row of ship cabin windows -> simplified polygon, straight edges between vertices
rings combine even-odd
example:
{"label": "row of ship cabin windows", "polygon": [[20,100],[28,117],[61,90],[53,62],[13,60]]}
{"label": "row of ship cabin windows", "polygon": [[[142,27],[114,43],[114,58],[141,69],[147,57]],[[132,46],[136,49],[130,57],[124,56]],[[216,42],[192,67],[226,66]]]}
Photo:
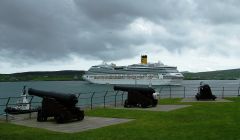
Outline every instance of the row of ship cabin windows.
{"label": "row of ship cabin windows", "polygon": [[[109,75],[107,76],[87,76],[87,78],[96,79],[159,79],[159,76],[157,75],[135,75],[137,76],[131,75],[132,76],[128,75],[116,75],[118,76],[114,75]],[[162,78],[161,76],[160,78]]]}

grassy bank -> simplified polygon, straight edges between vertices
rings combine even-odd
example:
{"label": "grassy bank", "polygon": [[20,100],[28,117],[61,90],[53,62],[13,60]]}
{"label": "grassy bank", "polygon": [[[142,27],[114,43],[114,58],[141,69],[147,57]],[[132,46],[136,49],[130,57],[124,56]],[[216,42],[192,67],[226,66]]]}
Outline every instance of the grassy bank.
{"label": "grassy bank", "polygon": [[84,71],[48,71],[44,72],[26,72],[22,73],[4,74],[0,74],[0,82],[9,82],[26,81],[66,81],[83,80],[82,77],[82,76],[84,73]]}
{"label": "grassy bank", "polygon": [[230,98],[235,102],[225,103],[179,103],[180,99],[166,99],[160,100],[160,104],[191,104],[192,106],[187,108],[168,112],[160,112],[138,111],[131,110],[99,109],[85,111],[87,115],[92,116],[112,117],[121,118],[131,118],[136,120],[128,123],[110,126],[102,128],[79,133],[69,134],[53,132],[41,129],[24,127],[2,122],[0,124],[0,139],[16,139],[20,140],[41,139],[54,139],[58,140],[71,139],[76,139],[91,140],[96,139],[101,140],[140,140],[142,139],[147,140],[160,139],[167,140],[171,139],[173,140],[177,139],[179,140],[192,139],[196,140],[201,139],[235,140],[240,138],[240,98]]}
{"label": "grassy bank", "polygon": [[[0,74],[0,82],[7,82],[26,81],[66,81],[83,80],[82,76],[85,72],[86,71],[66,70],[64,71],[51,71],[31,72],[16,73],[10,74]],[[240,79],[240,69],[234,69],[230,70],[211,71],[207,72],[200,72],[196,73],[186,72],[183,73],[184,77],[184,80],[236,80]]]}
{"label": "grassy bank", "polygon": [[205,72],[189,73],[191,72],[187,73],[183,73],[185,81],[186,80],[236,80],[240,79],[240,69],[232,69],[231,70],[227,70],[211,71]]}

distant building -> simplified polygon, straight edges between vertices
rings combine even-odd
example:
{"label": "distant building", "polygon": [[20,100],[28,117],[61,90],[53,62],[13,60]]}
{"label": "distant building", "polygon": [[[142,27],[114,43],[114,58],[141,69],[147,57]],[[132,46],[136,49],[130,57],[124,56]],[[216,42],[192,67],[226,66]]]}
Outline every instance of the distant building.
{"label": "distant building", "polygon": [[76,75],[74,75],[73,79],[76,80],[80,78]]}

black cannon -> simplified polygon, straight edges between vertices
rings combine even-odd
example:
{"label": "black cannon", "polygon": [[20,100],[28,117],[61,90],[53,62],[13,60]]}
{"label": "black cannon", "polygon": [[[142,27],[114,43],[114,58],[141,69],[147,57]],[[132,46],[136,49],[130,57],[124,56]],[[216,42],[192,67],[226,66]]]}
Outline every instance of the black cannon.
{"label": "black cannon", "polygon": [[43,121],[47,121],[47,118],[50,117],[54,117],[57,123],[62,123],[75,119],[79,120],[83,120],[84,118],[84,111],[80,110],[80,108],[75,106],[77,104],[78,100],[75,94],[67,94],[52,92],[38,90],[30,88],[28,91],[29,96],[30,95],[34,95],[43,98],[42,102],[42,106],[38,109],[37,121],[41,122]]}
{"label": "black cannon", "polygon": [[143,88],[145,87],[139,87],[121,86],[114,86],[114,90],[118,90],[128,92],[128,95],[126,101],[125,99],[124,107],[140,107],[144,108],[149,107],[155,107],[157,105],[158,101],[157,96],[159,94],[156,94],[154,89],[149,87]]}
{"label": "black cannon", "polygon": [[199,88],[199,94],[198,92],[196,96],[195,96],[197,100],[205,100],[209,99],[214,100],[216,99],[216,96],[212,94],[212,92],[210,86],[207,84],[203,84],[205,85],[201,85]]}

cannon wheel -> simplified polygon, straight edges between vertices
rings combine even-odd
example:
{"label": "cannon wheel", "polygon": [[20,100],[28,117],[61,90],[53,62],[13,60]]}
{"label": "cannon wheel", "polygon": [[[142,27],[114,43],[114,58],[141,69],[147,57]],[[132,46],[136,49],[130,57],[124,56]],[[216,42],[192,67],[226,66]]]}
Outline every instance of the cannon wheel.
{"label": "cannon wheel", "polygon": [[57,123],[64,123],[65,122],[65,118],[66,118],[64,113],[63,112],[59,114],[55,116],[54,115],[54,119],[55,119]]}
{"label": "cannon wheel", "polygon": [[124,107],[128,108],[131,107],[128,102],[128,100],[125,100],[124,105]]}
{"label": "cannon wheel", "polygon": [[155,99],[152,104],[153,107],[156,107],[158,103],[158,100]]}
{"label": "cannon wheel", "polygon": [[37,116],[37,121],[42,122],[47,120],[47,117],[44,117],[44,114],[41,108],[40,110],[39,108]]}
{"label": "cannon wheel", "polygon": [[150,106],[153,106],[153,101],[149,99],[145,99],[144,101],[140,101],[142,102],[140,103],[142,108],[146,108]]}
{"label": "cannon wheel", "polygon": [[214,95],[212,95],[212,100],[215,100],[216,98],[216,96]]}
{"label": "cannon wheel", "polygon": [[82,120],[84,119],[84,111],[79,111],[78,115],[77,116],[77,120],[81,121]]}
{"label": "cannon wheel", "polygon": [[43,115],[43,121],[47,121],[47,116]]}
{"label": "cannon wheel", "polygon": [[199,100],[199,94],[198,92],[196,96],[195,94],[196,99]]}
{"label": "cannon wheel", "polygon": [[145,103],[141,103],[141,107],[143,108],[147,108],[149,106]]}

